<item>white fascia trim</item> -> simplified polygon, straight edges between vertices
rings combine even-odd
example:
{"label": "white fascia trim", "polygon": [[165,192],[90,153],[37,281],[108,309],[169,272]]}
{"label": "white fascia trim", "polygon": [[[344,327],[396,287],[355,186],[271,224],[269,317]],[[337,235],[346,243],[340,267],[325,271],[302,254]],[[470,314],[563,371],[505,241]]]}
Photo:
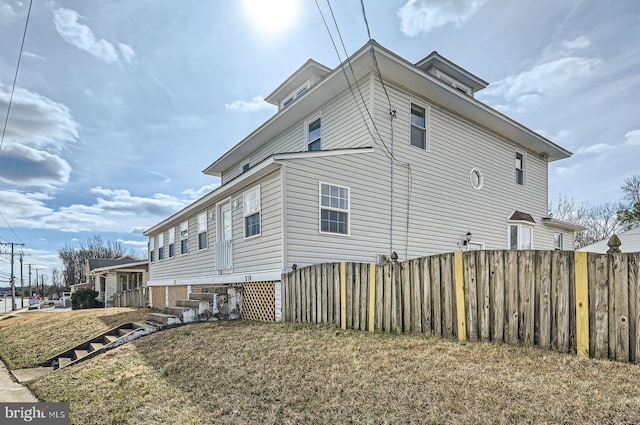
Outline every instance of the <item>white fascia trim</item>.
{"label": "white fascia trim", "polygon": [[125,272],[126,271],[140,271],[139,269],[129,270],[125,270],[132,267],[147,265],[150,263],[147,261],[143,261],[141,262],[129,263],[121,265],[108,266],[104,267],[98,268],[91,270],[90,274],[98,274],[101,272],[106,272],[108,271],[122,269],[121,271]]}
{"label": "white fascia trim", "polygon": [[302,159],[324,157],[359,154],[366,153],[370,153],[374,152],[374,148],[370,147],[365,148],[360,148],[344,149],[321,151],[312,151],[287,153],[277,154],[273,156],[274,161],[297,159]]}
{"label": "white fascia trim", "polygon": [[563,230],[578,232],[586,230],[584,226],[577,225],[550,217],[543,217],[542,220],[543,224],[546,226]]}
{"label": "white fascia trim", "polygon": [[154,279],[148,281],[147,286],[177,286],[196,285],[219,284],[244,283],[266,281],[281,281],[282,269],[272,270],[241,273],[236,273],[221,275],[211,275],[202,277],[192,278],[166,279]]}
{"label": "white fascia trim", "polygon": [[159,223],[145,231],[142,235],[149,236],[164,227],[172,223],[190,216],[194,212],[212,205],[219,199],[227,197],[229,193],[248,185],[281,166],[274,161],[274,157],[270,157],[250,169],[237,177],[230,182],[215,189],[181,210]]}

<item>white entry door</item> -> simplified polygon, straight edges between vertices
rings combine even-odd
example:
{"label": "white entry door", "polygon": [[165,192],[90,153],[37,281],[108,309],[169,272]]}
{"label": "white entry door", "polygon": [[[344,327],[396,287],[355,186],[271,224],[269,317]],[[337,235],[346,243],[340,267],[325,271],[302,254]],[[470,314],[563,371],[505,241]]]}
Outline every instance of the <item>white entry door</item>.
{"label": "white entry door", "polygon": [[220,206],[219,211],[219,218],[218,240],[216,243],[216,260],[217,270],[229,270],[233,268],[233,242],[232,209],[230,204],[227,203]]}

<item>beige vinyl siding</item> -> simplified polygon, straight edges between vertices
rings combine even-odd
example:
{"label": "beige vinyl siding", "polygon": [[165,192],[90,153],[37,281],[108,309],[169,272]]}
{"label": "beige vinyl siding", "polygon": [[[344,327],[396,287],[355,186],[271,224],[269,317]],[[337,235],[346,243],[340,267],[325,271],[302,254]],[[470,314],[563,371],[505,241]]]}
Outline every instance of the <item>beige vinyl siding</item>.
{"label": "beige vinyl siding", "polygon": [[[186,220],[182,219],[175,224],[176,231],[175,254],[172,258],[168,257],[168,227],[162,230],[165,234],[165,258],[161,261],[157,261],[157,234],[153,236],[156,238],[156,252],[155,257],[156,261],[150,263],[149,268],[150,277],[151,281],[164,280],[187,279],[200,279],[209,277],[214,273],[215,267],[215,240],[216,218],[215,209],[211,206],[206,209],[195,212],[188,218],[188,234],[189,254],[180,255],[180,224]],[[203,250],[198,250],[198,229],[197,216],[203,212],[207,212],[207,230],[208,248]]]}
{"label": "beige vinyl siding", "polygon": [[[457,249],[457,243],[468,230],[472,232],[474,242],[484,242],[487,249],[504,249],[507,245],[507,219],[515,209],[531,214],[537,222],[534,231],[534,247],[540,249],[553,248],[553,233],[541,225],[541,218],[547,214],[547,164],[545,160],[496,134],[477,125],[416,95],[409,96],[388,83],[387,88],[397,112],[393,125],[394,142],[394,152],[399,161],[412,163],[412,188],[411,227],[415,234],[410,236],[410,253],[428,252]],[[410,107],[412,99],[418,104],[428,107],[428,151],[409,145]],[[376,88],[376,115],[378,126],[382,134],[391,135],[390,121],[386,108],[387,100],[381,88]],[[522,186],[515,184],[515,151],[525,153],[526,184]],[[474,167],[483,172],[484,186],[479,190],[472,188],[469,182],[469,172]],[[398,186],[407,184],[397,180]],[[396,191],[402,189],[396,185]]]}
{"label": "beige vinyl siding", "polygon": [[[377,253],[384,253],[388,251],[388,199],[388,181],[379,178],[377,170],[369,164],[379,162],[380,153],[373,153],[302,159],[286,161],[286,189],[287,197],[285,207],[287,211],[287,268],[296,263],[299,267],[322,262],[349,261],[375,262]],[[319,181],[350,188],[350,236],[319,233],[319,228]]]}
{"label": "beige vinyl siding", "polygon": [[[310,118],[317,117],[321,112],[322,138],[321,146],[323,150],[346,148],[364,147],[371,146],[371,141],[358,109],[349,90],[345,90],[329,103],[319,106],[317,110],[271,142],[266,144],[251,154],[249,158],[245,158],[223,173],[222,178],[222,184],[226,183],[242,173],[243,166],[248,162],[252,167],[273,154],[306,151],[306,130],[305,125]],[[360,91],[369,106],[370,78],[366,77],[359,82]],[[354,86],[354,91],[360,103],[360,94]],[[365,109],[361,108],[362,114],[367,115]]]}
{"label": "beige vinyl siding", "polygon": [[[234,273],[246,273],[271,270],[282,269],[282,193],[280,183],[280,171],[275,171],[257,182],[235,193],[231,199],[232,206],[236,200],[238,208],[232,208],[233,226],[233,247]],[[261,218],[261,235],[248,238],[244,238],[243,193],[256,187],[260,185]]]}

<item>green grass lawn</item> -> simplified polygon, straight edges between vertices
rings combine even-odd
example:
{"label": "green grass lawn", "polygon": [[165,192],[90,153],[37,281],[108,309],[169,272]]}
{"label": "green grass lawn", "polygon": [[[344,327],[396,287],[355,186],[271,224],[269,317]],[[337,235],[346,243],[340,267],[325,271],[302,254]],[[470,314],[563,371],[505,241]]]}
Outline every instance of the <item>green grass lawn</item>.
{"label": "green grass lawn", "polygon": [[[74,366],[53,372],[31,383],[30,388],[44,401],[70,401],[72,424],[176,424],[225,423],[239,424],[358,423],[368,424],[447,423],[636,423],[640,417],[640,368],[636,365],[586,359],[534,348],[480,343],[462,343],[425,336],[378,334],[341,330],[326,326],[235,321],[193,324],[153,334],[122,346]],[[1,326],[0,337],[5,342],[6,326]],[[4,342],[0,349],[4,359],[6,351]]]}

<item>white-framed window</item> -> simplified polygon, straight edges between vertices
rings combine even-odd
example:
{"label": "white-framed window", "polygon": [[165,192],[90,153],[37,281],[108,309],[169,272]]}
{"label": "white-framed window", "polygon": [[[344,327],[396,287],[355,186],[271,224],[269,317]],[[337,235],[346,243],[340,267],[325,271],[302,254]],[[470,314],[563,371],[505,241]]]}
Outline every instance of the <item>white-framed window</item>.
{"label": "white-framed window", "polygon": [[320,220],[319,227],[320,233],[329,233],[334,234],[349,235],[350,229],[349,217],[350,215],[350,189],[346,187],[320,182],[319,198]]}
{"label": "white-framed window", "polygon": [[561,233],[554,233],[554,249],[557,250],[563,250],[563,234]]}
{"label": "white-framed window", "polygon": [[169,250],[168,254],[169,258],[173,258],[175,255],[175,227],[173,227],[169,229],[168,237],[168,241],[169,245],[168,246]]}
{"label": "white-framed window", "polygon": [[525,185],[525,161],[524,154],[519,152],[515,152],[515,180],[518,185]]}
{"label": "white-framed window", "polygon": [[321,150],[322,128],[321,117],[316,117],[306,122],[305,126],[306,130],[306,137],[307,151],[317,151]]}
{"label": "white-framed window", "polygon": [[260,187],[259,185],[243,193],[243,199],[244,232],[246,238],[258,236],[261,234],[261,212]]}
{"label": "white-framed window", "polygon": [[155,250],[155,237],[153,236],[149,238],[149,258],[150,262],[154,262],[155,260],[155,254],[154,256]]}
{"label": "white-framed window", "polygon": [[529,250],[533,249],[533,226],[528,223],[509,223],[508,228],[508,248],[514,250]]}
{"label": "white-framed window", "polygon": [[428,125],[428,109],[414,103],[411,103],[410,140],[411,145],[426,150],[428,149],[427,131]]}
{"label": "white-framed window", "polygon": [[181,255],[187,254],[189,250],[188,239],[188,221],[186,221],[180,224],[180,251]]}
{"label": "white-framed window", "polygon": [[207,249],[208,245],[207,232],[207,213],[205,212],[197,215],[198,231],[198,249],[200,250]]}
{"label": "white-framed window", "polygon": [[160,261],[164,259],[164,233],[162,233],[158,235],[158,261]]}

